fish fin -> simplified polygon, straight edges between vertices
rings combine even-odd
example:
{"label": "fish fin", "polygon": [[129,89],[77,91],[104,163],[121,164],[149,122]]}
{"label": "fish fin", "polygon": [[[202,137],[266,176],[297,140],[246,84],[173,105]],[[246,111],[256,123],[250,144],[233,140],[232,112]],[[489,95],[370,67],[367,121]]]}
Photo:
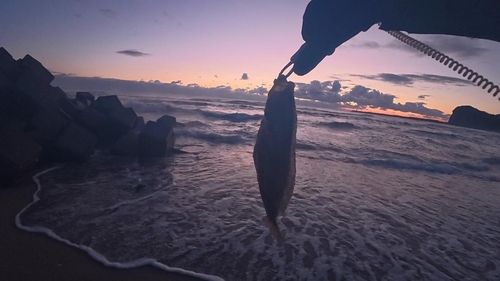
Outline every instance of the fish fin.
{"label": "fish fin", "polygon": [[284,238],[282,236],[279,228],[276,221],[274,220],[275,221],[270,220],[267,216],[263,216],[262,220],[266,225],[269,229],[272,235],[276,240],[280,241]]}

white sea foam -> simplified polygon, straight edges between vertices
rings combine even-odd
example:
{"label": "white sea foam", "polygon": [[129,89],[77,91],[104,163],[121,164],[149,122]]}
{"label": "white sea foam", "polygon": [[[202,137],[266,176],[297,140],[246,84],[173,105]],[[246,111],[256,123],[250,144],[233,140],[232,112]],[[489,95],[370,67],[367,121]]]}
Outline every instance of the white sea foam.
{"label": "white sea foam", "polygon": [[[221,278],[216,276],[198,273],[180,268],[170,267],[159,262],[155,259],[149,258],[143,258],[128,262],[110,262],[107,258],[90,247],[73,243],[68,240],[62,238],[55,233],[50,229],[43,227],[36,226],[34,227],[29,227],[22,224],[20,217],[29,207],[39,201],[38,193],[39,193],[42,187],[38,177],[49,172],[60,168],[62,166],[57,166],[41,172],[33,176],[33,180],[37,185],[37,190],[33,196],[33,201],[24,208],[21,211],[15,218],[15,223],[18,228],[30,232],[43,233],[52,238],[69,246],[71,246],[84,251],[94,259],[106,266],[121,269],[133,268],[150,265],[171,273],[177,273],[202,279],[209,281],[225,281]],[[123,204],[111,207],[112,209],[131,202],[123,202]],[[152,193],[149,197],[153,195]]]}
{"label": "white sea foam", "polygon": [[133,204],[143,200],[146,200],[152,197],[157,195],[157,193],[163,192],[163,190],[159,190],[146,196],[131,200],[124,200],[117,203],[116,204],[109,207],[106,209],[111,210],[116,209],[122,206],[127,205]]}

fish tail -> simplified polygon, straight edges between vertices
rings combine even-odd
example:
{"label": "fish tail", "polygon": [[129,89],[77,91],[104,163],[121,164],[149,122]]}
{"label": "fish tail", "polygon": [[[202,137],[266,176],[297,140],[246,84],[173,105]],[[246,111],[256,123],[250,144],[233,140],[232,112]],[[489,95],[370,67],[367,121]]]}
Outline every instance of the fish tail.
{"label": "fish tail", "polygon": [[279,228],[275,219],[273,220],[270,219],[266,216],[265,215],[262,219],[263,221],[269,229],[274,238],[281,241],[283,237],[282,238],[281,232]]}

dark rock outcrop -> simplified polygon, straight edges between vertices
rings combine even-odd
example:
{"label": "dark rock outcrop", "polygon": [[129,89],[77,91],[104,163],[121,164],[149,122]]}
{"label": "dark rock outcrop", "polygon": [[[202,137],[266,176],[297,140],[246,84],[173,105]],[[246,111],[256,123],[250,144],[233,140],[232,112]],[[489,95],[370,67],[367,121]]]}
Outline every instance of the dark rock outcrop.
{"label": "dark rock outcrop", "polygon": [[78,110],[78,111],[82,111],[92,103],[85,99],[86,100],[83,100],[73,99],[72,102]]}
{"label": "dark rock outcrop", "polygon": [[7,51],[2,47],[0,47],[0,73],[3,73],[8,79],[12,79],[16,77],[18,75],[19,71],[18,65],[17,63]]}
{"label": "dark rock outcrop", "polygon": [[[97,98],[90,106],[80,105],[84,109],[76,116],[75,121],[96,135],[98,139],[98,147],[110,147],[122,136],[133,128],[137,119],[137,115],[132,108],[124,108],[119,100],[116,96],[105,96]],[[75,100],[75,103],[82,104],[81,100]]]}
{"label": "dark rock outcrop", "polygon": [[129,131],[128,133],[119,138],[117,142],[111,147],[110,152],[112,155],[123,156],[136,156],[137,154],[138,144],[139,132]]}
{"label": "dark rock outcrop", "polygon": [[145,121],[143,117],[142,116],[138,116],[140,117],[137,117],[136,121],[132,129],[132,131],[136,132],[140,132],[144,127],[145,125]]}
{"label": "dark rock outcrop", "polygon": [[82,126],[97,136],[99,142],[104,143],[109,143],[110,139],[117,138],[117,133],[113,132],[111,119],[104,114],[98,111],[92,107],[87,107],[76,116],[75,121]]}
{"label": "dark rock outcrop", "polygon": [[73,118],[74,118],[78,115],[80,111],[79,110],[74,104],[74,103],[70,101],[66,96],[59,101],[59,108],[70,117]]}
{"label": "dark rock outcrop", "polygon": [[453,110],[453,112],[448,122],[449,124],[459,126],[477,129],[484,130],[500,132],[500,114],[493,115],[470,106],[459,106]]}
{"label": "dark rock outcrop", "polygon": [[172,116],[168,115],[165,115],[157,119],[157,123],[161,124],[165,126],[172,127],[176,127],[177,125],[176,118]]}
{"label": "dark rock outcrop", "polygon": [[94,152],[94,136],[72,121],[79,111],[69,100],[66,94],[60,88],[51,86],[54,76],[39,62],[28,54],[23,59],[15,60],[5,49],[0,47],[0,171],[0,182],[9,182],[39,163],[48,159],[55,160],[63,159],[67,161],[84,160]]}
{"label": "dark rock outcrop", "polygon": [[76,95],[76,100],[78,100],[86,104],[88,103],[86,102],[92,102],[96,99],[95,98],[91,93],[87,92],[77,92]]}
{"label": "dark rock outcrop", "polygon": [[119,130],[120,134],[123,134],[127,132],[133,128],[136,121],[138,117],[134,110],[131,108],[123,108],[123,107],[116,110],[111,111],[108,116],[109,116],[113,123],[114,127],[118,130]]}
{"label": "dark rock outcrop", "polygon": [[23,67],[29,69],[29,73],[33,73],[37,78],[40,81],[45,85],[49,84],[53,81],[54,77],[42,64],[28,54],[20,61],[21,63],[21,67]]}
{"label": "dark rock outcrop", "polygon": [[16,61],[4,48],[0,47],[0,184],[9,183],[22,174],[41,162],[66,161],[86,161],[94,152],[95,148],[110,149],[111,154],[126,156],[159,157],[166,156],[172,152],[175,139],[173,128],[177,125],[175,117],[167,116],[160,118],[158,122],[149,122],[145,125],[144,118],[137,115],[132,108],[125,108],[116,95],[95,97],[90,92],[77,92],[75,99],[69,99],[65,92],[59,88],[50,85],[54,77],[42,64],[29,55]]}
{"label": "dark rock outcrop", "polygon": [[173,128],[152,121],[148,121],[145,126],[142,130],[139,135],[138,144],[138,152],[139,156],[144,157],[163,157],[169,154],[170,150],[173,148],[175,140],[174,132]]}
{"label": "dark rock outcrop", "polygon": [[118,110],[123,108],[122,104],[116,95],[113,95],[109,96],[103,96],[99,97],[93,102],[92,103],[92,107],[93,107],[100,112],[106,115],[113,111]]}
{"label": "dark rock outcrop", "polygon": [[65,92],[58,87],[50,87],[49,91],[46,96],[41,105],[46,108],[53,110],[59,107],[61,100],[67,98],[67,96]]}
{"label": "dark rock outcrop", "polygon": [[60,156],[61,160],[72,160],[83,161],[87,160],[89,156],[93,154],[94,150],[97,140],[95,136],[91,133],[85,129],[75,123],[71,123],[65,130],[61,135],[56,142],[55,146],[57,150],[61,152]]}
{"label": "dark rock outcrop", "polygon": [[[50,147],[55,141],[69,123],[66,119],[62,117],[55,112],[45,108],[41,107],[31,120],[29,124],[32,129],[32,133],[33,139],[39,143],[45,148]],[[27,130],[25,127],[25,131]]]}

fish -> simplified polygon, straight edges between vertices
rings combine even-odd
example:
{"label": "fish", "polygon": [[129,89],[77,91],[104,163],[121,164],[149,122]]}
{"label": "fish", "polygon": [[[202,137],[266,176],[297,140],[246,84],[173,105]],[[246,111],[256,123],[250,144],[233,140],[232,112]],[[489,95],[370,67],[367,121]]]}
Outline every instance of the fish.
{"label": "fish", "polygon": [[295,83],[288,82],[283,75],[274,80],[274,84],[268,94],[263,116],[254,146],[253,157],[261,199],[262,199],[266,214],[262,219],[272,234],[277,240],[282,238],[277,222],[278,215],[284,215],[286,209],[291,199],[295,183],[296,167],[295,155],[297,122],[297,118],[294,94]]}

